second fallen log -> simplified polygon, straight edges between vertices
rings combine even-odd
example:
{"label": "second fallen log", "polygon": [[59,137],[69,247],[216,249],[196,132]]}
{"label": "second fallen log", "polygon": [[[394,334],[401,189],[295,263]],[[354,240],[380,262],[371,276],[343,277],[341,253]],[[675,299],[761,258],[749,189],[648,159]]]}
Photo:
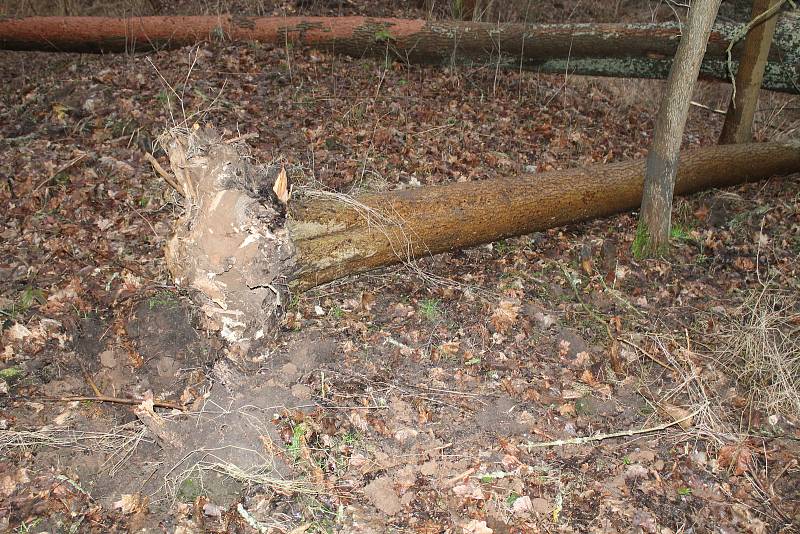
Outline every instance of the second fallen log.
{"label": "second fallen log", "polygon": [[[216,16],[133,17],[129,18],[95,17],[31,17],[16,19],[0,19],[0,48],[11,50],[38,50],[72,52],[128,52],[156,50],[191,45],[207,40],[228,41],[257,41],[282,46],[303,45],[356,57],[395,58],[402,62],[447,65],[490,65],[494,68],[635,78],[666,78],[681,35],[681,25],[670,23],[639,23],[600,24],[592,23],[553,24],[488,23],[460,21],[442,21],[360,17],[253,17],[221,15]],[[778,24],[762,84],[765,89],[796,93],[800,90],[800,50],[796,36],[800,34],[800,21],[787,15]],[[729,81],[727,48],[739,29],[739,24],[717,23],[711,34],[701,73],[707,78]],[[742,46],[737,43],[732,50],[734,69]]]}

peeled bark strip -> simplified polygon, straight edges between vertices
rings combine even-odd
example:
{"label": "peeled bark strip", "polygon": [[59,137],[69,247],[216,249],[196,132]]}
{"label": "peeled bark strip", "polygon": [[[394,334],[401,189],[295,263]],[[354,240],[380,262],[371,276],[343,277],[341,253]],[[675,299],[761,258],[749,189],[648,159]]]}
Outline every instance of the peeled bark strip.
{"label": "peeled bark strip", "polygon": [[[190,45],[206,40],[260,41],[265,43],[307,45],[356,57],[373,56],[382,58],[388,55],[410,63],[491,65],[505,68],[564,73],[566,68],[577,74],[653,78],[665,77],[680,39],[680,31],[676,24],[498,24],[464,21],[434,21],[356,17],[247,17],[226,15],[219,16],[110,18],[100,17],[36,17],[0,20],[0,48],[12,50],[39,50],[73,52],[122,52],[155,50]],[[763,83],[763,88],[796,93],[800,88],[800,20],[787,16],[778,26]],[[702,72],[709,77],[726,81],[726,48],[738,25],[719,23],[711,34]],[[734,58],[738,58],[741,44],[734,47]]]}
{"label": "peeled bark strip", "polygon": [[[278,202],[267,194],[279,172],[275,168],[252,165],[242,156],[246,151],[222,142],[212,130],[194,130],[185,135],[173,135],[168,146],[173,171],[187,202],[186,211],[176,225],[176,234],[166,247],[167,265],[178,283],[199,289],[207,298],[204,309],[214,327],[221,329],[228,340],[235,341],[267,335],[283,311],[289,286],[298,292],[338,278],[432,254],[453,250],[637,208],[641,199],[645,161],[639,160],[530,175],[364,195],[354,198],[312,192],[290,199],[288,217],[284,218]],[[800,171],[800,144],[764,143],[716,146],[687,151],[681,156],[675,193],[682,194]]]}

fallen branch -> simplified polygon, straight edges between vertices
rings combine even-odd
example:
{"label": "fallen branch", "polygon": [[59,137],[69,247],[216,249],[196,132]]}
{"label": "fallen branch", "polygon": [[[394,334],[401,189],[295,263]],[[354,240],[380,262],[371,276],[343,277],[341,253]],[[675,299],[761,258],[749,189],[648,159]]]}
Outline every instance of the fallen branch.
{"label": "fallen branch", "polygon": [[[77,401],[81,402],[86,401],[111,403],[131,405],[140,405],[144,400],[106,396],[104,395],[98,395],[94,396],[75,396],[53,397],[32,397],[38,400],[49,402],[70,402]],[[163,408],[176,409],[174,410],[185,411],[185,408],[177,404],[166,401],[153,400],[153,406]]]}
{"label": "fallen branch", "polygon": [[656,426],[639,429],[634,429],[610,433],[579,437],[563,440],[558,440],[547,442],[527,442],[528,451],[537,448],[542,448],[569,445],[576,445],[620,437],[627,437],[659,431],[663,430],[691,419],[701,411],[699,410],[686,416],[676,420]]}

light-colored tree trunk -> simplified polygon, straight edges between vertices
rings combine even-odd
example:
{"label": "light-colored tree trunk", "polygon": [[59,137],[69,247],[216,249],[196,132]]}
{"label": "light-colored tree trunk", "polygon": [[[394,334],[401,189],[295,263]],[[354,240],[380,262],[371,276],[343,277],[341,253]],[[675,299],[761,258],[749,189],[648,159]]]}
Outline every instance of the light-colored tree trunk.
{"label": "light-colored tree trunk", "polygon": [[[386,58],[387,54],[403,62],[448,65],[490,65],[494,68],[637,78],[666,78],[679,41],[680,29],[673,24],[501,24],[486,22],[383,19],[360,17],[246,17],[226,16],[109,18],[101,17],[36,17],[0,20],[0,48],[12,50],[38,50],[72,52],[123,52],[156,50],[191,45],[205,40],[258,41],[278,45],[305,45],[361,58],[368,56]],[[763,83],[763,88],[796,93],[800,91],[800,50],[795,37],[800,33],[800,21],[788,18],[779,23]],[[728,80],[726,48],[740,25],[718,24],[711,34],[702,70],[703,75],[713,79]],[[741,46],[733,47],[733,60],[738,58]]]}
{"label": "light-colored tree trunk", "polygon": [[672,202],[678,165],[678,158],[693,91],[707,45],[710,32],[720,4],[720,0],[693,0],[664,91],[654,130],[653,139],[647,159],[639,225],[634,251],[638,257],[660,255],[668,250],[671,226]]}
{"label": "light-colored tree trunk", "polygon": [[[734,91],[728,109],[719,142],[723,144],[744,143],[752,140],[752,128],[767,59],[778,19],[777,8],[784,0],[753,0],[752,20],[757,21],[747,34],[734,83]],[[765,19],[757,19],[772,9],[776,11]]]}

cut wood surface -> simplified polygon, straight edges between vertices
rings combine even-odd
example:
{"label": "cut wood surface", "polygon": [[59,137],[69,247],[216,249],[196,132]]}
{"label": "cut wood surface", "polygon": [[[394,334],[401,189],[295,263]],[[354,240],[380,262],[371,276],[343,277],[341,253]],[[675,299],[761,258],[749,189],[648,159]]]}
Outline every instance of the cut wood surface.
{"label": "cut wood surface", "polygon": [[[260,41],[284,46],[288,43],[312,46],[353,56],[393,57],[410,63],[453,64],[491,64],[497,67],[548,72],[648,78],[665,78],[680,38],[680,28],[674,24],[498,24],[464,21],[435,21],[357,17],[249,17],[225,15],[210,16],[110,18],[102,17],[34,17],[0,20],[0,48],[12,50],[39,50],[73,52],[122,52],[155,50],[190,45],[206,40],[225,41]],[[799,93],[800,48],[796,36],[800,34],[800,22],[788,17],[778,25],[763,81],[763,88]],[[701,72],[705,77],[727,81],[726,48],[739,25],[719,24],[714,26]],[[734,58],[738,57],[741,44],[733,48]]]}

